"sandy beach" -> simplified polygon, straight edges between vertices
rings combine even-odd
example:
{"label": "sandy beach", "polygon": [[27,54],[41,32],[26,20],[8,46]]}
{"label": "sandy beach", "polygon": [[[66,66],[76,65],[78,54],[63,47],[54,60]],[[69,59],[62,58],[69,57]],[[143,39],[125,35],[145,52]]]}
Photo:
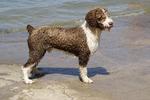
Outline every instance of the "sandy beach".
{"label": "sandy beach", "polygon": [[[22,65],[18,63],[24,63],[27,58],[27,48],[26,43],[22,42],[18,43],[19,44],[8,43],[5,45],[1,43],[1,48],[0,55],[5,57],[0,58],[1,65],[0,66],[0,100],[150,100],[150,52],[150,14],[142,14],[137,16],[127,16],[120,18],[115,18],[115,26],[111,32],[103,32],[100,43],[100,47],[94,56],[92,56],[88,65],[89,75],[93,80],[95,82],[92,84],[85,84],[79,81],[78,76],[78,62],[76,58],[72,56],[65,55],[64,53],[53,52],[52,54],[47,54],[41,62],[39,67],[46,75],[40,78],[36,79],[34,84],[27,85],[23,83],[22,79],[21,66]],[[10,45],[12,48],[6,50]],[[9,55],[11,58],[8,60]],[[17,54],[17,58],[15,58]],[[25,39],[22,40],[25,41]]]}

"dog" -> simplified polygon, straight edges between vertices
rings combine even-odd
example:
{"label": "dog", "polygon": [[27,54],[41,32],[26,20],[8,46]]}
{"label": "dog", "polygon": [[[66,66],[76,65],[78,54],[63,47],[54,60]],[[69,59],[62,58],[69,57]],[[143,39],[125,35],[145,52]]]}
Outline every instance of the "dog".
{"label": "dog", "polygon": [[105,30],[110,30],[113,26],[113,20],[109,17],[108,12],[106,9],[102,8],[96,8],[91,10],[86,14],[84,23],[79,27],[68,28],[56,27],[45,26],[34,28],[33,26],[29,25],[27,25],[27,30],[29,34],[27,42],[28,42],[29,53],[29,57],[27,61],[22,67],[23,74],[23,78],[25,83],[31,83],[35,82],[33,80],[29,78],[29,74],[34,70],[44,55],[45,55],[46,51],[50,52],[51,50],[56,49],[62,50],[69,53],[74,54],[77,58],[78,56],[79,64],[79,75],[82,82],[87,83],[92,83],[93,81],[88,77],[87,72],[87,66],[90,56],[94,54],[96,51],[97,50],[100,38],[101,32]]}

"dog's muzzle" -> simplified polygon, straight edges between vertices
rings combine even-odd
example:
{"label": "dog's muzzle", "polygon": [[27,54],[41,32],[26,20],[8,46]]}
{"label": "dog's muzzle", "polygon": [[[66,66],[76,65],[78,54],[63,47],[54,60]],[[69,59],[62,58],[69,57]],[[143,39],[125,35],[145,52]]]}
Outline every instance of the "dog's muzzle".
{"label": "dog's muzzle", "polygon": [[110,22],[108,27],[105,27],[105,29],[108,29],[109,32],[110,30],[113,26],[113,22]]}
{"label": "dog's muzzle", "polygon": [[104,29],[108,29],[110,32],[110,29],[114,26],[113,21],[112,19],[107,17],[105,21],[102,23],[104,27]]}

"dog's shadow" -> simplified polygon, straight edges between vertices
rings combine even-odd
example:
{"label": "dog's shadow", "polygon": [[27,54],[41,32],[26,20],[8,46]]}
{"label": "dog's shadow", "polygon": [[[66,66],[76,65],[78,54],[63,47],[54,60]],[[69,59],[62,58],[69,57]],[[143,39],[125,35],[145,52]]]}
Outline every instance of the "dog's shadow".
{"label": "dog's shadow", "polygon": [[[43,73],[39,75],[38,74],[33,76],[32,78],[39,78],[46,75],[51,74],[61,74],[66,75],[79,76],[79,72],[78,68],[63,68],[49,67],[41,67],[37,69],[41,71],[39,72]],[[88,76],[91,77],[92,77],[98,74],[103,75],[109,75],[109,73],[105,68],[101,67],[96,67],[94,68],[88,68]]]}

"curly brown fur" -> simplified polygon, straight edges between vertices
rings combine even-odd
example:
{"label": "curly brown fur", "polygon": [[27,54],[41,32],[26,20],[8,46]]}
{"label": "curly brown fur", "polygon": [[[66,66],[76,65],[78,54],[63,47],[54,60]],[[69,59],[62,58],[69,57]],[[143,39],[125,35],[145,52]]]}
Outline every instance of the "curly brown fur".
{"label": "curly brown fur", "polygon": [[23,69],[24,79],[26,83],[32,83],[32,79],[31,81],[28,77],[28,72],[29,74],[32,70],[32,69],[36,67],[44,55],[45,55],[46,51],[50,51],[53,49],[57,49],[65,51],[75,55],[79,59],[80,71],[80,75],[83,81],[84,82],[89,83],[93,82],[92,80],[87,77],[87,70],[86,66],[88,62],[90,55],[97,49],[98,43],[98,39],[99,41],[101,31],[108,27],[110,28],[113,26],[110,26],[108,22],[111,21],[108,17],[107,14],[103,8],[98,8],[88,12],[85,18],[85,23],[80,27],[67,28],[59,27],[55,27],[45,26],[37,28],[32,27],[34,26],[28,25],[27,26],[27,30],[29,33],[28,42],[29,54],[29,58],[22,68]]}

